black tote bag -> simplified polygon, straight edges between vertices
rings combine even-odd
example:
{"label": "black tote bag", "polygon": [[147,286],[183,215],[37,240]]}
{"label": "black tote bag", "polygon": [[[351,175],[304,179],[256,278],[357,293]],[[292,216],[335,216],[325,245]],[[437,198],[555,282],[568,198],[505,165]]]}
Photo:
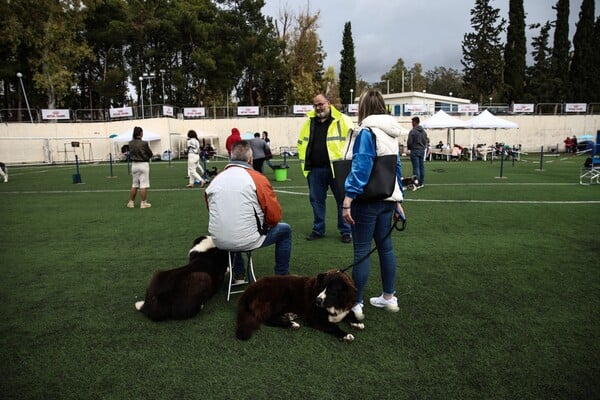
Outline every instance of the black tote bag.
{"label": "black tote bag", "polygon": [[[363,201],[372,201],[381,200],[390,197],[393,193],[396,181],[396,175],[397,155],[393,154],[389,155],[379,156],[375,158],[372,170],[367,184],[364,188],[363,194],[359,195],[356,200]],[[334,170],[336,187],[339,193],[345,193],[345,181],[351,170],[352,160],[339,160],[333,162],[333,166]],[[372,130],[367,128],[371,133],[372,137],[375,143],[376,138]]]}

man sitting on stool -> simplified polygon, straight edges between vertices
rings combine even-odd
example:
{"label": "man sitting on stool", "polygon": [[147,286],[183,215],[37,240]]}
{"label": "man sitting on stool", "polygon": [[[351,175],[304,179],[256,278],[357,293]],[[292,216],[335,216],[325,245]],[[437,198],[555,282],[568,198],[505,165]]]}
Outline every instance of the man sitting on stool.
{"label": "man sitting on stool", "polygon": [[218,248],[237,252],[233,272],[236,283],[245,281],[245,272],[241,252],[275,244],[275,261],[274,274],[286,276],[289,272],[289,263],[291,252],[291,226],[281,221],[282,211],[276,195],[268,179],[252,167],[253,157],[251,147],[247,141],[243,140],[233,144],[231,151],[231,160],[225,167],[210,183],[205,192],[205,197],[209,213],[209,232]]}

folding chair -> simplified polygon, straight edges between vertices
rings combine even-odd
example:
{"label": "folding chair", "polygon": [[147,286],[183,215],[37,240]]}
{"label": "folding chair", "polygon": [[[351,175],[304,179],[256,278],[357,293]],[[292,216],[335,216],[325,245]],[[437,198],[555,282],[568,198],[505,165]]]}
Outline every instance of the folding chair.
{"label": "folding chair", "polygon": [[245,290],[243,289],[235,290],[238,286],[247,285],[251,283],[256,281],[253,267],[252,250],[248,251],[241,251],[242,257],[243,259],[243,254],[245,253],[247,261],[246,265],[246,278],[244,282],[238,283],[234,283],[233,278],[233,270],[235,257],[235,253],[239,252],[228,251],[228,255],[229,269],[228,267],[229,277],[228,284],[227,301],[229,301],[232,294],[241,293]]}
{"label": "folding chair", "polygon": [[593,184],[600,184],[600,130],[597,133],[596,141],[592,149],[591,160],[590,164],[586,163],[581,169],[580,176],[580,184],[584,184],[588,185]]}

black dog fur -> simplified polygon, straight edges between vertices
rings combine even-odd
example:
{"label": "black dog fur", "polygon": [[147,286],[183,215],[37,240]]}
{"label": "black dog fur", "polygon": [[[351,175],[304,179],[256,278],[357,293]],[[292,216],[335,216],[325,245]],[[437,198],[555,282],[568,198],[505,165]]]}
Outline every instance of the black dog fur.
{"label": "black dog fur", "polygon": [[205,304],[220,288],[223,283],[228,265],[228,252],[215,247],[211,237],[201,236],[194,240],[194,245],[190,251],[188,264],[182,267],[165,271],[156,271],[153,275],[146,290],[145,300],[136,302],[135,307],[153,321],[158,321],[168,319],[185,319],[190,318],[198,314]]}
{"label": "black dog fur", "polygon": [[351,278],[343,272],[332,270],[314,277],[298,276],[289,275],[285,276],[272,276],[264,277],[249,285],[240,298],[238,305],[236,337],[242,340],[249,340],[252,335],[263,323],[268,326],[299,329],[300,325],[294,321],[295,316],[301,319],[310,327],[333,335],[342,341],[349,342],[354,340],[354,336],[341,329],[338,323],[345,319],[354,329],[364,329],[364,325],[357,320],[351,310],[355,303],[357,294],[357,290]]}

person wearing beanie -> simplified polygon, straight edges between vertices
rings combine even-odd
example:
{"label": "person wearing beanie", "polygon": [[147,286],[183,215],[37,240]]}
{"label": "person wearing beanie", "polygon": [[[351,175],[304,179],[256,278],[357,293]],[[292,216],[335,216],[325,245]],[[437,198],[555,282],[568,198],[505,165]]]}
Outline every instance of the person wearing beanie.
{"label": "person wearing beanie", "polygon": [[231,135],[227,137],[226,142],[226,147],[228,154],[229,158],[231,155],[231,150],[234,144],[237,142],[242,140],[240,132],[238,128],[232,128],[231,131]]}

